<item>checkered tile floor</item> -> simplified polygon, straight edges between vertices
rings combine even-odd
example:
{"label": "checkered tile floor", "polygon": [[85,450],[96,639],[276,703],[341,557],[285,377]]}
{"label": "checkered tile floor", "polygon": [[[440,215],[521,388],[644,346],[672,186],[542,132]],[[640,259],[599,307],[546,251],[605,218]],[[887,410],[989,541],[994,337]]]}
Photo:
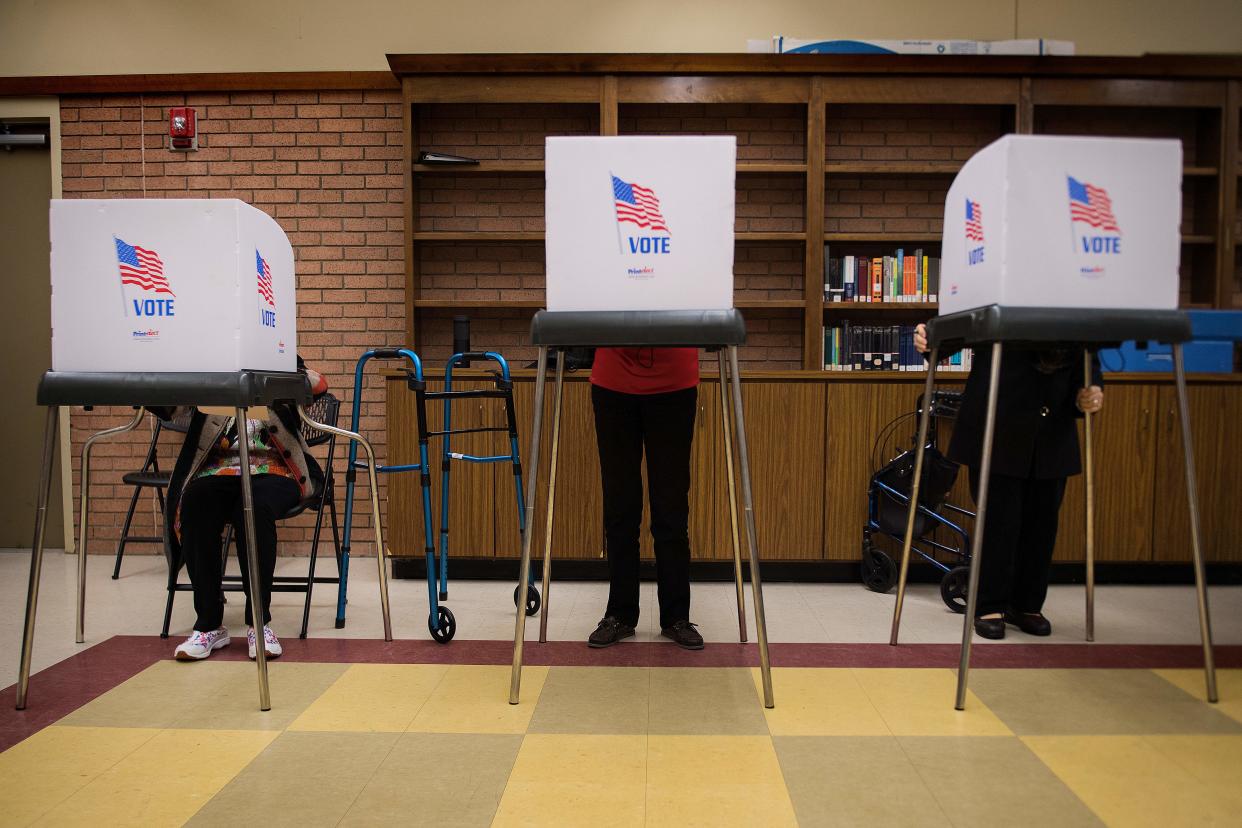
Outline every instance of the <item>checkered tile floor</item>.
{"label": "checkered tile floor", "polygon": [[[330,658],[295,652],[271,665],[272,712],[259,713],[253,664],[218,658],[191,665],[167,660],[168,642],[118,637],[76,658],[114,665],[112,678],[93,679],[102,669],[68,663],[35,677],[29,712],[13,712],[11,689],[1,696],[0,733],[12,746],[0,756],[0,823],[66,825],[364,825],[938,825],[1237,824],[1242,794],[1242,668],[1219,671],[1221,703],[1205,703],[1202,672],[1191,668],[977,667],[965,712],[952,710],[955,675],[949,667],[806,666],[773,668],[776,709],[763,710],[756,667],[716,665],[656,644],[661,666],[559,663],[526,667],[520,706],[508,705],[507,642],[462,642],[440,650],[464,661],[482,652],[489,663],[388,663],[373,642],[336,642]],[[893,648],[858,644],[847,657],[787,652],[775,663],[869,663]],[[41,705],[66,704],[67,714],[44,727],[31,718]],[[137,652],[129,669],[115,665]]]}

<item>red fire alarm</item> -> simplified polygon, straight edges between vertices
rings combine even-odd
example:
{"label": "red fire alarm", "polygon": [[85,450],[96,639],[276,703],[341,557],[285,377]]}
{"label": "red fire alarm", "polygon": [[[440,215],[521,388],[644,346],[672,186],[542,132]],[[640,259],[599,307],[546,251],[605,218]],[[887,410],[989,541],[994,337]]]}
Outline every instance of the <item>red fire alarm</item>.
{"label": "red fire alarm", "polygon": [[197,150],[196,114],[192,107],[170,107],[169,112],[169,149],[186,151]]}

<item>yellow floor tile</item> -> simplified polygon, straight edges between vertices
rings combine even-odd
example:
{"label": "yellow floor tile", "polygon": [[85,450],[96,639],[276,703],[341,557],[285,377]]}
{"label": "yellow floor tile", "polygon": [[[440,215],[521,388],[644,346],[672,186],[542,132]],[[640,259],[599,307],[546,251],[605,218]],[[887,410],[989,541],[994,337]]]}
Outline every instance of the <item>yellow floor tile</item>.
{"label": "yellow floor tile", "polygon": [[646,826],[685,826],[692,825],[795,826],[797,822],[771,738],[766,736],[650,736],[648,740]]}
{"label": "yellow floor tile", "polygon": [[1147,736],[1146,741],[1196,779],[1211,789],[1215,798],[1222,798],[1232,803],[1231,807],[1235,813],[1242,813],[1242,735],[1193,734]]}
{"label": "yellow floor tile", "polygon": [[[770,733],[775,736],[889,736],[890,731],[883,718],[872,704],[852,670],[845,668],[772,668],[773,694],[779,700],[775,708],[764,711]],[[752,667],[752,676],[760,701],[762,697],[761,671]]]}
{"label": "yellow floor tile", "polygon": [[404,732],[448,671],[448,665],[389,664],[358,664],[352,666],[289,726],[289,730],[371,732]]}
{"label": "yellow floor tile", "polygon": [[1013,735],[1010,730],[973,692],[967,691],[966,710],[957,712],[954,707],[956,689],[956,673],[948,669],[912,668],[858,668],[853,671],[864,691],[893,734],[897,736],[964,736]]}
{"label": "yellow floor tile", "polygon": [[0,823],[25,826],[53,808],[160,733],[157,729],[106,728],[51,726],[40,731],[0,754]]}
{"label": "yellow floor tile", "polygon": [[524,667],[522,678],[520,703],[514,706],[508,703],[511,673],[510,666],[476,665],[454,665],[449,668],[408,729],[414,732],[458,733],[525,733],[538,703],[542,687],[548,675],[548,668],[542,666]]}
{"label": "yellow floor tile", "polygon": [[159,733],[44,815],[39,824],[96,826],[100,825],[179,826],[187,820],[266,747],[279,733],[271,731],[253,731],[166,730]]}
{"label": "yellow floor tile", "polygon": [[[1218,696],[1218,702],[1211,706],[1222,713],[1238,721],[1242,721],[1242,669],[1218,669],[1216,673]],[[1152,671],[1171,683],[1197,698],[1206,701],[1206,692],[1205,675],[1203,669],[1158,669]]]}
{"label": "yellow floor tile", "polygon": [[[1105,822],[1114,825],[1154,825],[1237,824],[1238,808],[1236,757],[1232,777],[1225,788],[1204,782],[1170,755],[1185,759],[1189,748],[1212,746],[1212,753],[1237,752],[1239,743],[1227,744],[1242,737],[1203,735],[1192,736],[1026,736],[1022,741],[1065,782],[1067,786]],[[1192,766],[1204,765],[1208,757],[1192,761]]]}
{"label": "yellow floor tile", "polygon": [[641,826],[645,817],[645,788],[647,773],[647,736],[633,735],[528,734],[524,739],[493,822],[493,827],[546,825],[571,826]]}

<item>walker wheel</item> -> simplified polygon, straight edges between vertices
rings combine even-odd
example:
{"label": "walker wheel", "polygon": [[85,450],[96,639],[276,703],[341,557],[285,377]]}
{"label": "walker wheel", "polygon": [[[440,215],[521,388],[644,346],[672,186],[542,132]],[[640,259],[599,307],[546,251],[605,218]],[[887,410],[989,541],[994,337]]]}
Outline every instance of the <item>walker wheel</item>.
{"label": "walker wheel", "polygon": [[867,542],[864,543],[861,565],[861,575],[863,584],[870,590],[879,593],[888,593],[897,581],[897,571],[895,562],[883,551],[876,549]]}
{"label": "walker wheel", "polygon": [[[529,617],[533,617],[539,613],[541,606],[541,597],[539,591],[532,585],[527,585],[525,614]],[[515,606],[517,606],[520,600],[520,596],[522,587],[520,585],[515,588],[513,596]]]}
{"label": "walker wheel", "polygon": [[955,613],[965,613],[966,607],[969,578],[969,566],[958,566],[946,573],[940,583],[940,590],[941,596],[946,605]]}
{"label": "walker wheel", "polygon": [[431,636],[437,643],[446,644],[452,640],[456,631],[456,622],[452,613],[447,607],[442,606],[438,607],[438,623],[434,623],[429,616],[428,625]]}

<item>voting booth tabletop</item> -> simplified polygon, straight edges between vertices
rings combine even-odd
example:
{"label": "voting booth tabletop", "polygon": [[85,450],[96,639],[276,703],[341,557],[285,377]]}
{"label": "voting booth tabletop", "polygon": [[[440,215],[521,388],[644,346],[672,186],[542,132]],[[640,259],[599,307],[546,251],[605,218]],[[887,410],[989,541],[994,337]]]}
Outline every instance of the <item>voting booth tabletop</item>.
{"label": "voting booth tabletop", "polygon": [[253,703],[253,668],[236,644],[203,663],[173,662],[168,641],[118,635],[36,674],[31,681],[40,703],[15,712],[12,687],[0,692],[0,816],[2,824],[267,824],[624,825],[1029,824],[1092,825],[1231,823],[1242,807],[1242,646],[1219,646],[1221,703],[1205,703],[1197,646],[978,644],[970,704],[960,712],[943,703],[954,684],[955,644],[772,644],[773,680],[782,704],[764,710],[753,646],[719,643],[693,654],[666,643],[639,642],[595,652],[575,641],[529,644],[521,705],[510,705],[504,691],[511,653],[509,641],[458,642],[292,639],[271,669],[274,710],[261,714]]}

